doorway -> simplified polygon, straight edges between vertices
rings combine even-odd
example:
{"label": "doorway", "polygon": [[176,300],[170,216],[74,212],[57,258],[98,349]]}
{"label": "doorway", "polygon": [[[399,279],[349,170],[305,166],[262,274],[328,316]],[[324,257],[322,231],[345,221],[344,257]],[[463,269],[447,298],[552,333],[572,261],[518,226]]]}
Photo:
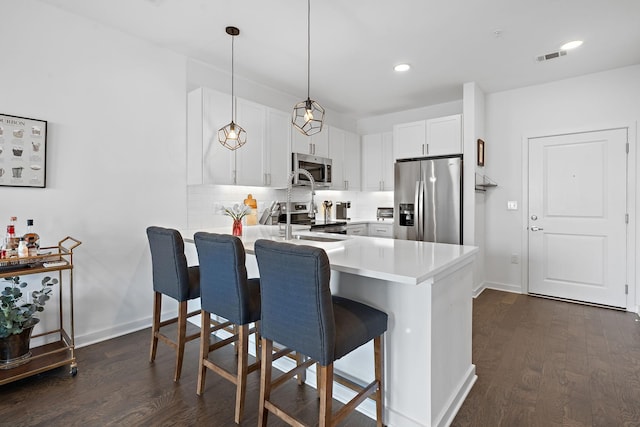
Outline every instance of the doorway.
{"label": "doorway", "polygon": [[627,307],[627,247],[628,219],[627,196],[628,152],[628,129],[615,129],[531,138],[528,139],[528,214],[527,222],[528,258],[528,292],[536,294],[622,308]]}

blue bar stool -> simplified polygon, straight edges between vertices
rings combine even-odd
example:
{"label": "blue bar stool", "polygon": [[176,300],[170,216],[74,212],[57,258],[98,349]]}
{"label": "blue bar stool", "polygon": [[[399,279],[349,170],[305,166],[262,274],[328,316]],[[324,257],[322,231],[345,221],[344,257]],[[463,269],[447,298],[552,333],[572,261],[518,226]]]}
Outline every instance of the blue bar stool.
{"label": "blue bar stool", "polygon": [[[202,395],[204,388],[207,369],[210,369],[236,385],[235,422],[240,423],[243,414],[246,391],[247,374],[260,368],[259,351],[259,337],[257,331],[261,314],[260,291],[260,279],[248,279],[245,263],[246,257],[243,243],[236,236],[199,232],[194,235],[199,261],[201,276],[201,303],[202,313],[199,367],[197,394]],[[237,372],[233,374],[209,359],[209,353],[233,342],[237,342]],[[234,335],[224,340],[210,344],[210,332],[233,325]],[[256,332],[256,362],[248,366],[248,336]],[[211,328],[211,313],[222,317],[228,321]],[[249,323],[255,323],[255,328],[249,329]]]}
{"label": "blue bar stool", "polygon": [[[188,267],[186,257],[184,253],[184,243],[181,235],[177,230],[153,226],[146,229],[151,253],[154,297],[152,329],[152,338],[150,352],[150,363],[154,363],[159,339],[176,350],[176,362],[174,382],[180,379],[183,360],[185,343],[199,337],[198,333],[186,336],[187,318],[199,314],[200,310],[187,313],[187,301],[200,297],[200,275],[198,266]],[[162,295],[166,295],[178,301],[179,305],[178,316],[161,322]],[[161,327],[178,322],[178,336],[176,341],[161,333]]]}
{"label": "blue bar stool", "polygon": [[[382,336],[387,329],[387,314],[364,304],[344,298],[331,295],[329,284],[330,276],[330,267],[327,255],[322,248],[263,240],[257,240],[254,246],[259,268],[262,306],[261,332],[262,340],[262,359],[259,416],[258,426],[266,426],[268,414],[272,413],[291,425],[299,426],[303,424],[271,400],[271,390],[317,361],[318,377],[318,388],[320,399],[319,426],[333,426],[340,422],[366,398],[373,395],[376,404],[377,426],[382,426],[383,420],[382,391],[383,353]],[[332,410],[333,362],[373,339],[374,346],[375,380],[364,388],[360,388],[346,380],[340,382],[353,388],[358,394],[348,403],[334,414]],[[311,359],[274,380],[271,379],[273,342],[283,345],[289,349],[303,354]]]}

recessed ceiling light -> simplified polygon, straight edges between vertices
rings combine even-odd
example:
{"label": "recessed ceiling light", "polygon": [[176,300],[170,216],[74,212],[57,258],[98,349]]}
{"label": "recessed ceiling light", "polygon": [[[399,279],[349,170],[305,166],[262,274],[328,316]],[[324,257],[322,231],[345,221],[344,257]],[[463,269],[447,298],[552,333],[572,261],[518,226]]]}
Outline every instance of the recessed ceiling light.
{"label": "recessed ceiling light", "polygon": [[399,64],[394,67],[394,71],[401,72],[407,71],[411,68],[409,64]]}
{"label": "recessed ceiling light", "polygon": [[578,47],[582,45],[584,41],[580,40],[575,40],[564,44],[559,48],[562,50],[570,50]]}

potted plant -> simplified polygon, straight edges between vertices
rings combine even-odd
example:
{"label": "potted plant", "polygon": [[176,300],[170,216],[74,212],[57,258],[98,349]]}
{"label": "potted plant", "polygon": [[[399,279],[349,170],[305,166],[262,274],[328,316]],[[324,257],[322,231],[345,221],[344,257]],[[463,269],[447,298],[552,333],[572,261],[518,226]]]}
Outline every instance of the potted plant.
{"label": "potted plant", "polygon": [[8,369],[27,362],[30,355],[29,346],[32,329],[40,320],[33,315],[44,310],[45,303],[49,300],[53,285],[58,284],[58,278],[44,277],[41,282],[41,289],[32,291],[30,302],[24,300],[22,290],[28,286],[26,282],[21,282],[18,276],[4,278],[9,283],[0,294],[0,369]]}

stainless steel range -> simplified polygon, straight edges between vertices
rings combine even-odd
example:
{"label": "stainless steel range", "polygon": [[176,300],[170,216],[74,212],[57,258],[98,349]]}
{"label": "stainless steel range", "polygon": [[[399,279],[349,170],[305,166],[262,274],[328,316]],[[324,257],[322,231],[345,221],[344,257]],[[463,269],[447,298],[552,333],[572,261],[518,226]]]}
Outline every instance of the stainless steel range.
{"label": "stainless steel range", "polygon": [[[346,234],[346,221],[340,221],[318,222],[314,219],[309,217],[310,209],[310,202],[291,202],[291,224],[306,225],[310,225],[310,231],[331,233],[338,234]],[[273,205],[279,206],[278,223],[282,224],[286,224],[286,202],[277,202]]]}

